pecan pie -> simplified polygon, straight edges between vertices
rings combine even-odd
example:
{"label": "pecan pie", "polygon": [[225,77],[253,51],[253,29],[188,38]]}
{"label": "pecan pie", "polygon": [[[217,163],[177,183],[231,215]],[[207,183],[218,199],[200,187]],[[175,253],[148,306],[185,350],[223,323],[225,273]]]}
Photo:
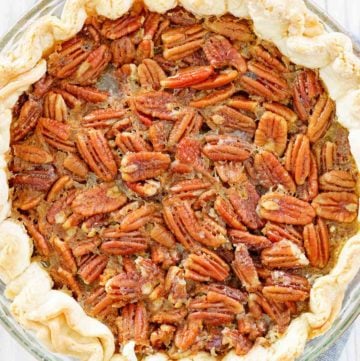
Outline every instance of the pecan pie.
{"label": "pecan pie", "polygon": [[[306,339],[324,331],[335,317],[346,285],[352,277],[341,270],[341,257],[352,264],[348,249],[353,245],[354,255],[359,254],[357,167],[351,151],[348,128],[336,114],[336,97],[326,81],[331,71],[298,58],[291,49],[284,54],[282,43],[264,32],[259,16],[260,1],[239,2],[237,10],[241,12],[248,6],[251,17],[235,12],[235,0],[226,5],[231,14],[221,10],[221,0],[210,13],[194,9],[195,2],[187,0],[181,6],[135,2],[133,6],[107,17],[105,1],[82,8],[79,1],[69,0],[64,13],[79,9],[84,17],[77,30],[66,36],[58,35],[56,44],[46,51],[36,73],[25,86],[17,88],[11,109],[10,149],[6,155],[12,203],[11,218],[0,225],[9,239],[8,249],[20,247],[21,251],[7,265],[0,259],[2,278],[8,285],[7,296],[13,300],[12,312],[24,326],[38,331],[40,326],[55,333],[67,333],[63,346],[54,346],[50,336],[39,335],[54,349],[85,360],[109,360],[115,349],[120,360],[152,355],[174,359],[191,357],[205,351],[209,357],[222,358],[228,354],[266,360],[293,360],[302,350]],[[310,30],[320,32],[321,25],[300,1],[296,1]],[[332,301],[321,310],[322,293],[333,286],[338,288]],[[344,290],[326,277],[337,277],[337,272],[344,275]],[[289,337],[300,341],[288,344],[289,354],[282,354],[281,346]],[[71,347],[72,333],[81,345]],[[19,224],[23,224],[34,246],[33,250],[25,231]],[[33,296],[40,278],[39,295]],[[264,5],[264,18],[271,11]],[[95,351],[84,350],[91,343]]]}

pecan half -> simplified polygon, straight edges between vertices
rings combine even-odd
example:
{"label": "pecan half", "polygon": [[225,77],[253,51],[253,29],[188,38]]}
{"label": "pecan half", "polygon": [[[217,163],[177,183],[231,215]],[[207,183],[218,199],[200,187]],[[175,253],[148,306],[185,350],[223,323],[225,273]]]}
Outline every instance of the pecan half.
{"label": "pecan half", "polygon": [[236,90],[234,85],[231,83],[227,85],[206,95],[201,96],[191,101],[190,101],[189,105],[196,108],[204,108],[224,101],[232,96]]}
{"label": "pecan half", "polygon": [[137,133],[121,132],[116,137],[115,143],[120,149],[123,154],[125,154],[128,152],[134,152],[151,151],[151,148],[149,144]]}
{"label": "pecan half", "polygon": [[308,177],[310,173],[311,158],[310,143],[309,139],[306,135],[298,134],[290,141],[286,152],[285,159],[285,168],[290,172],[291,172],[297,185],[303,185]]}
{"label": "pecan half", "polygon": [[319,179],[319,184],[320,190],[326,191],[353,192],[356,186],[356,182],[352,174],[346,171],[338,170],[333,170],[323,174]]}
{"label": "pecan half", "polygon": [[234,316],[244,311],[244,309],[242,304],[236,300],[223,294],[212,291],[210,291],[204,296],[200,296],[190,301],[189,306],[190,313],[188,318],[190,321],[195,320],[201,320],[205,324],[214,326],[221,325],[231,322],[234,318]]}
{"label": "pecan half", "polygon": [[24,160],[37,164],[43,164],[50,163],[53,161],[53,157],[50,153],[45,150],[38,147],[24,144],[17,144],[12,146],[12,148],[14,155]]}
{"label": "pecan half", "polygon": [[22,214],[21,218],[29,234],[32,238],[34,242],[35,247],[37,251],[41,256],[48,257],[50,254],[50,247],[48,242],[39,230],[37,226],[27,217],[23,215]]}
{"label": "pecan half", "polygon": [[250,46],[250,54],[258,61],[262,63],[266,66],[280,73],[285,73],[289,72],[288,67],[284,63],[282,58],[283,58],[282,54],[269,44],[262,43],[264,44],[260,45]]}
{"label": "pecan half", "polygon": [[121,273],[112,278],[106,283],[105,288],[107,293],[113,300],[113,307],[122,307],[129,303],[133,303],[138,301],[141,297],[141,288],[142,284],[141,277],[138,273],[134,272],[130,272],[126,273]]}
{"label": "pecan half", "polygon": [[215,169],[220,178],[222,182],[231,184],[235,184],[239,182],[243,179],[244,175],[244,168],[240,167],[238,162],[216,162],[215,165]]}
{"label": "pecan half", "polygon": [[175,346],[181,350],[181,351],[185,351],[187,350],[195,343],[196,339],[200,333],[201,329],[201,321],[195,320],[191,321],[188,321],[182,324],[177,330],[175,335],[174,342]]}
{"label": "pecan half", "polygon": [[50,272],[52,278],[54,279],[55,283],[57,283],[61,286],[66,285],[73,293],[78,299],[82,296],[82,292],[79,284],[75,277],[72,273],[61,267],[56,268],[58,269],[51,269]]}
{"label": "pecan half", "polygon": [[230,69],[226,69],[218,74],[215,74],[211,76],[206,80],[205,80],[200,83],[190,86],[194,89],[199,90],[210,90],[216,88],[221,87],[230,83],[238,77],[238,72],[235,70]]}
{"label": "pecan half", "polygon": [[144,304],[140,302],[136,304],[130,304],[126,306],[122,309],[121,316],[116,319],[116,324],[118,331],[118,342],[122,345],[131,340],[135,341],[136,345],[145,346],[149,345],[149,319],[147,313],[146,308]]}
{"label": "pecan half", "polygon": [[246,63],[244,59],[241,55],[231,44],[226,38],[220,35],[213,35],[207,39],[203,46],[203,49],[208,60],[213,67],[217,68],[221,68],[225,66],[232,66],[237,69],[241,73],[245,73],[247,68]]}
{"label": "pecan half", "polygon": [[273,242],[278,242],[284,239],[290,240],[291,241],[301,247],[302,247],[303,243],[303,238],[301,234],[292,226],[267,222],[265,226],[262,230],[262,233],[269,239]]}
{"label": "pecan half", "polygon": [[172,309],[164,311],[161,311],[157,312],[152,316],[151,321],[156,323],[163,324],[181,324],[187,314],[187,310],[184,308],[178,308],[176,309]]}
{"label": "pecan half", "polygon": [[47,93],[44,99],[44,106],[43,113],[44,117],[57,120],[62,122],[67,120],[68,118],[68,109],[65,101],[62,95],[51,91],[51,92]]}
{"label": "pecan half", "polygon": [[42,136],[47,143],[57,149],[67,152],[75,152],[75,144],[73,140],[71,140],[71,129],[69,124],[62,123],[62,122],[47,118],[40,118],[38,123],[37,130]]}
{"label": "pecan half", "polygon": [[293,99],[295,111],[296,111],[300,119],[304,121],[307,121],[315,99],[322,92],[322,88],[320,82],[316,73],[311,70],[307,69],[298,73],[298,74],[295,80],[294,93]]}
{"label": "pecan half", "polygon": [[358,213],[358,197],[354,193],[346,192],[324,192],[326,193],[321,193],[313,200],[312,205],[315,210],[317,215],[322,218],[338,222],[349,223],[353,222],[356,218]]}
{"label": "pecan half", "polygon": [[202,82],[209,78],[213,73],[215,69],[211,66],[189,66],[191,67],[181,69],[174,75],[165,79],[161,81],[161,86],[165,88],[173,88],[171,89],[180,88],[185,88]]}
{"label": "pecan half", "polygon": [[178,60],[192,54],[200,48],[204,42],[204,37],[207,32],[201,25],[189,25],[191,26],[180,27],[168,30],[162,33],[161,38],[164,45],[164,49],[163,54],[164,58],[168,60]]}
{"label": "pecan half", "polygon": [[[85,87],[67,83],[65,82],[61,82],[61,88],[72,95],[77,98],[79,98],[87,102],[96,103],[100,103],[106,101],[109,95],[107,92],[101,91],[94,87]],[[64,96],[64,92],[60,93]],[[64,97],[64,98],[66,102],[66,98]]]}
{"label": "pecan half", "polygon": [[151,203],[145,203],[144,205],[138,208],[131,211],[127,214],[125,216],[121,221],[120,230],[124,232],[128,232],[136,230],[150,222],[155,220],[156,213],[159,208],[157,204]]}
{"label": "pecan half", "polygon": [[255,137],[254,141],[255,145],[262,147],[266,150],[271,151],[281,156],[285,150],[287,141],[287,136],[288,128],[286,120],[281,116],[271,112],[267,111],[262,116],[259,122],[258,127],[255,133]]}
{"label": "pecan half", "polygon": [[246,42],[250,41],[254,39],[254,35],[246,22],[238,19],[230,15],[226,15],[219,18],[206,18],[204,25],[205,28],[215,33],[217,33],[233,40],[243,41]]}
{"label": "pecan half", "polygon": [[290,241],[286,240],[282,240],[265,249],[261,253],[261,260],[262,264],[269,268],[298,268],[306,266],[310,263],[302,251],[297,245]]}
{"label": "pecan half", "polygon": [[256,154],[254,158],[254,167],[256,174],[257,179],[260,184],[264,187],[268,189],[281,185],[288,191],[295,194],[296,188],[294,181],[275,155],[267,151],[263,151],[263,152]]}
{"label": "pecan half", "polygon": [[235,274],[241,282],[248,292],[254,291],[260,287],[260,283],[256,269],[252,259],[249,254],[246,244],[237,244],[235,252],[235,258],[232,263],[232,267]]}
{"label": "pecan half", "polygon": [[256,229],[262,226],[263,224],[256,211],[257,204],[260,198],[255,188],[249,181],[242,182],[241,189],[237,190],[231,187],[228,191],[228,197],[230,202],[234,208],[235,211],[239,216],[242,222],[248,227],[252,229]]}
{"label": "pecan half", "polygon": [[[102,243],[100,248],[104,253],[112,255],[122,255],[120,256],[135,254],[139,254],[144,252],[148,247],[147,237],[140,231],[135,231],[131,232],[119,232],[111,236],[115,237]],[[108,234],[104,233],[104,237]]]}
{"label": "pecan half", "polygon": [[121,38],[116,40],[111,43],[110,48],[112,55],[112,62],[114,65],[118,67],[122,65],[132,63],[135,58],[136,53],[135,46],[129,37],[123,37]]}
{"label": "pecan half", "polygon": [[92,128],[106,128],[114,124],[117,119],[122,119],[126,111],[122,109],[116,109],[108,108],[106,109],[99,109],[92,111],[83,117],[81,123],[83,127],[87,128],[91,127]]}
{"label": "pecan half", "polygon": [[235,211],[232,205],[229,201],[229,200],[223,197],[219,196],[215,200],[214,204],[214,208],[217,213],[226,224],[233,228],[237,230],[246,230],[246,227],[243,225],[239,216]]}
{"label": "pecan half", "polygon": [[207,123],[211,129],[218,129],[222,132],[232,132],[238,130],[248,133],[253,136],[256,128],[256,124],[253,118],[247,115],[228,106],[224,105],[215,108],[213,113],[207,118]]}
{"label": "pecan half", "polygon": [[112,40],[118,39],[134,32],[139,29],[142,25],[143,21],[141,16],[132,16],[127,14],[115,20],[111,20],[109,19],[105,21],[102,25],[101,30],[101,34],[105,37]]}
{"label": "pecan half", "polygon": [[10,184],[24,187],[29,187],[29,188],[41,191],[47,191],[52,185],[56,180],[57,176],[53,167],[48,167],[44,168],[25,170],[21,172],[16,173],[10,180]]}
{"label": "pecan half", "polygon": [[290,311],[284,304],[272,301],[273,300],[268,299],[259,293],[253,293],[249,295],[249,308],[252,314],[255,305],[260,306],[263,311],[277,324],[280,332],[284,332],[284,331],[290,322]]}
{"label": "pecan half", "polygon": [[168,229],[161,225],[157,223],[156,223],[150,232],[150,237],[158,243],[168,248],[173,248],[175,245],[175,239],[173,235]]}
{"label": "pecan half", "polygon": [[96,281],[100,276],[103,272],[107,265],[108,261],[108,260],[107,256],[101,255],[92,255],[82,264],[78,271],[79,276],[82,278],[85,283],[86,284],[90,284]]}
{"label": "pecan half", "polygon": [[314,143],[315,142],[322,138],[329,126],[332,119],[332,115],[335,108],[335,103],[326,95],[322,95],[316,104],[310,117],[308,126],[307,135],[310,141]]}
{"label": "pecan half", "polygon": [[166,74],[156,61],[151,59],[144,59],[142,63],[137,68],[139,80],[142,87],[146,89],[147,88],[155,90],[159,90],[163,84],[162,83],[166,78]]}
{"label": "pecan half", "polygon": [[270,299],[276,302],[303,301],[309,298],[310,290],[310,285],[307,279],[304,277],[283,272],[284,271],[274,271],[271,273],[271,277],[267,278],[266,283],[262,291],[262,292],[267,299]]}
{"label": "pecan half", "polygon": [[239,137],[228,135],[209,135],[205,137],[206,144],[201,151],[210,159],[214,161],[242,161],[247,159],[250,155],[250,145]]}
{"label": "pecan half", "polygon": [[320,147],[316,148],[316,158],[318,167],[321,174],[324,173],[328,172],[334,169],[337,159],[336,160],[337,147],[335,143],[327,141]]}
{"label": "pecan half", "polygon": [[168,93],[160,91],[157,92],[153,91],[154,92],[149,92],[142,95],[135,96],[132,100],[131,105],[134,112],[145,125],[151,125],[153,117],[164,120],[177,120],[179,116],[178,105],[176,98],[172,95]]}
{"label": "pecan half", "polygon": [[189,136],[198,134],[203,123],[203,119],[201,115],[190,110],[184,114],[178,121],[176,121],[170,132],[168,139],[168,147],[172,147],[179,143],[182,138]]}
{"label": "pecan half", "polygon": [[119,191],[118,187],[111,184],[102,184],[93,188],[82,191],[75,197],[71,204],[71,208],[74,213],[84,216],[91,216],[96,214],[107,213],[115,210],[119,208],[126,203],[127,198],[123,193]]}
{"label": "pecan half", "polygon": [[236,244],[240,243],[246,245],[247,249],[258,251],[271,246],[272,242],[267,238],[263,236],[255,235],[245,231],[233,229],[230,229],[228,233],[233,244]]}
{"label": "pecan half", "polygon": [[214,222],[210,222],[209,218],[204,217],[203,219],[199,219],[195,214],[188,201],[179,202],[179,199],[175,199],[172,205],[169,201],[165,201],[163,211],[164,219],[168,227],[173,233],[178,241],[187,249],[191,249],[198,242],[207,246],[214,247],[218,247],[226,242],[226,240],[223,234],[224,230],[219,225]]}
{"label": "pecan half", "polygon": [[109,48],[105,45],[101,45],[96,49],[89,53],[88,57],[86,59],[78,68],[75,73],[70,79],[72,83],[84,85],[89,85],[95,83],[100,75],[105,69],[109,63],[111,59],[111,53]]}
{"label": "pecan half", "polygon": [[167,295],[168,301],[172,303],[176,308],[178,308],[187,303],[187,288],[186,290],[187,285],[184,277],[185,271],[176,266],[171,266],[167,272],[164,284],[164,289]]}
{"label": "pecan half", "polygon": [[241,76],[239,81],[242,88],[247,92],[251,94],[263,97],[267,100],[276,101],[282,101],[288,99],[290,95],[289,88],[288,84],[284,77],[279,73],[268,67],[258,62],[251,61],[247,63],[248,68],[248,72]]}
{"label": "pecan half", "polygon": [[98,177],[105,181],[110,181],[114,179],[117,173],[117,165],[114,159],[111,149],[108,144],[102,132],[98,130],[92,129],[86,132],[80,133],[77,135],[76,144],[80,154],[83,159],[94,172]]}
{"label": "pecan half", "polygon": [[281,193],[271,192],[261,197],[259,204],[258,212],[261,217],[273,222],[297,225],[305,225],[311,222],[315,215],[315,211],[310,204],[291,196],[281,194]]}
{"label": "pecan half", "polygon": [[73,274],[75,274],[77,270],[77,265],[71,249],[69,245],[66,242],[55,236],[50,241],[56,252],[58,253],[59,257],[59,261],[62,267]]}
{"label": "pecan half", "polygon": [[305,226],[303,232],[304,241],[304,245],[308,259],[313,267],[324,268],[327,264],[329,260],[330,254],[330,250],[329,235],[327,226],[325,222],[320,218],[319,218],[316,225],[312,223]]}
{"label": "pecan half", "polygon": [[318,170],[316,161],[315,157],[311,152],[310,157],[310,168],[309,175],[304,185],[298,187],[297,191],[298,195],[299,198],[308,202],[312,200],[318,195],[319,189],[318,174]]}
{"label": "pecan half", "polygon": [[39,118],[40,118],[42,111],[42,107],[40,103],[31,99],[24,103],[22,107],[18,118],[12,122],[11,127],[11,142],[18,142],[24,138],[35,128]]}
{"label": "pecan half", "polygon": [[[157,121],[159,122],[154,122],[150,127],[149,126],[148,137],[153,147],[154,151],[163,151],[166,149],[167,145],[168,137],[172,128],[170,123],[166,121]],[[182,127],[178,126],[180,131]],[[191,121],[188,117],[187,120],[191,122]],[[185,121],[182,118],[181,122]],[[176,134],[178,134],[177,131]]]}
{"label": "pecan half", "polygon": [[168,154],[164,154],[159,152],[148,152],[143,151],[136,153],[128,153],[123,156],[121,163],[120,172],[121,170],[122,179],[128,182],[135,182],[144,180],[154,178],[162,174],[169,168],[171,160]]}
{"label": "pecan half", "polygon": [[75,72],[81,63],[87,58],[90,51],[89,48],[89,44],[84,37],[76,36],[58,46],[55,52],[50,55],[48,61],[48,70],[49,74],[57,78],[61,79],[66,78]]}
{"label": "pecan half", "polygon": [[69,170],[71,172],[77,176],[82,178],[86,178],[88,174],[89,171],[87,166],[85,162],[82,161],[79,157],[72,153],[70,153],[64,160],[63,164],[65,169]]}
{"label": "pecan half", "polygon": [[229,273],[229,267],[226,262],[222,260],[219,256],[207,249],[201,248],[195,253],[191,253],[186,259],[184,263],[185,273],[185,278],[195,280],[193,281],[205,282],[210,281],[213,279],[219,281],[224,281],[228,277]]}

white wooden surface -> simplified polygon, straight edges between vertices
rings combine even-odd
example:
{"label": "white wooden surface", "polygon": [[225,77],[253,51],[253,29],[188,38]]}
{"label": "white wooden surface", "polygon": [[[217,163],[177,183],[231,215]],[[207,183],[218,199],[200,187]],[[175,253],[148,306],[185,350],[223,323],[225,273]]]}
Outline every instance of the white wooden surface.
{"label": "white wooden surface", "polygon": [[[342,25],[352,33],[360,40],[360,0],[314,0],[314,2],[325,9]],[[17,19],[31,7],[37,0],[1,0],[0,23],[0,37],[11,26],[16,23]],[[0,327],[0,361],[34,361],[36,360],[25,351]],[[360,361],[360,320],[358,319],[352,332],[348,342],[339,361]]]}

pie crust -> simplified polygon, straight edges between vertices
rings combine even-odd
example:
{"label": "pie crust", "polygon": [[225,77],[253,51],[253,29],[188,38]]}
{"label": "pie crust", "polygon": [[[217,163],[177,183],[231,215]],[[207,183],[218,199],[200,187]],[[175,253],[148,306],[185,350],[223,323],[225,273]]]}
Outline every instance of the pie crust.
{"label": "pie crust", "polygon": [[[132,0],[67,0],[61,18],[46,16],[35,22],[24,35],[18,46],[0,56],[0,166],[0,279],[7,285],[5,295],[12,300],[11,312],[21,325],[33,331],[52,351],[73,356],[81,360],[103,361],[135,361],[134,342],[130,342],[124,347],[122,355],[114,355],[114,345],[112,332],[100,322],[86,315],[75,299],[60,291],[52,290],[53,282],[48,274],[38,262],[31,262],[33,246],[22,224],[9,218],[10,206],[5,155],[9,149],[11,110],[20,95],[46,73],[46,61],[41,58],[56,42],[66,40],[80,31],[88,14],[96,14],[115,19],[127,12],[132,4]],[[151,11],[163,13],[179,4],[197,16],[220,15],[229,12],[235,16],[252,18],[254,25],[254,30],[260,38],[271,41],[294,63],[310,68],[319,68],[321,77],[336,104],[338,121],[349,130],[349,139],[353,156],[360,169],[360,68],[360,60],[353,54],[351,40],[343,34],[327,32],[317,16],[307,9],[303,0],[143,0]],[[264,347],[258,342],[246,356],[236,356],[232,351],[224,357],[223,361],[250,360],[293,360],[303,352],[307,340],[326,332],[330,327],[340,310],[346,288],[360,268],[360,232],[346,242],[333,269],[328,275],[318,278],[313,285],[310,296],[310,310],[292,321],[285,334],[269,347]],[[200,353],[185,360],[209,360],[215,358],[205,353]],[[157,361],[169,359],[165,354],[155,354],[144,358]]]}

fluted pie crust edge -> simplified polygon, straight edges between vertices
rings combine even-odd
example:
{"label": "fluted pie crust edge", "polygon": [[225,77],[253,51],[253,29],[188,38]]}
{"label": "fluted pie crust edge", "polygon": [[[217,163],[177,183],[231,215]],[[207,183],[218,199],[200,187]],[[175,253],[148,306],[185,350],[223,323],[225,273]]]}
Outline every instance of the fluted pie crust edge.
{"label": "fluted pie crust edge", "polygon": [[[33,245],[24,228],[20,223],[8,217],[11,209],[8,184],[6,155],[9,149],[12,108],[20,95],[46,73],[46,61],[41,57],[58,41],[67,40],[80,31],[88,14],[96,14],[115,19],[126,13],[132,5],[132,0],[67,0],[61,18],[47,16],[38,20],[28,29],[19,43],[12,51],[0,54],[0,239],[0,279],[7,285],[5,295],[12,300],[11,312],[21,325],[36,332],[37,336],[53,351],[73,356],[81,360],[102,361],[135,361],[134,343],[130,342],[124,347],[122,355],[114,355],[114,342],[112,332],[101,322],[86,315],[80,305],[70,296],[61,291],[52,290],[53,282],[48,274],[38,262],[31,262]],[[336,103],[338,120],[349,132],[349,140],[356,163],[360,167],[360,118],[360,59],[354,55],[350,38],[342,34],[327,32],[317,16],[310,11],[301,0],[143,0],[151,11],[163,13],[179,4],[197,16],[220,15],[229,12],[235,16],[251,18],[254,23],[254,30],[260,38],[273,42],[293,63],[310,68],[319,68],[321,78],[326,86],[330,96]],[[360,232],[346,242],[333,269],[328,275],[318,278],[313,285],[310,296],[310,310],[292,321],[285,334],[266,348],[258,342],[246,356],[238,356],[231,352],[224,357],[223,361],[278,360],[293,360],[303,352],[306,341],[327,331],[339,313],[346,288],[360,268]],[[200,353],[185,360],[210,360],[214,358],[208,354]],[[164,353],[145,357],[147,361],[162,361],[168,359]]]}

